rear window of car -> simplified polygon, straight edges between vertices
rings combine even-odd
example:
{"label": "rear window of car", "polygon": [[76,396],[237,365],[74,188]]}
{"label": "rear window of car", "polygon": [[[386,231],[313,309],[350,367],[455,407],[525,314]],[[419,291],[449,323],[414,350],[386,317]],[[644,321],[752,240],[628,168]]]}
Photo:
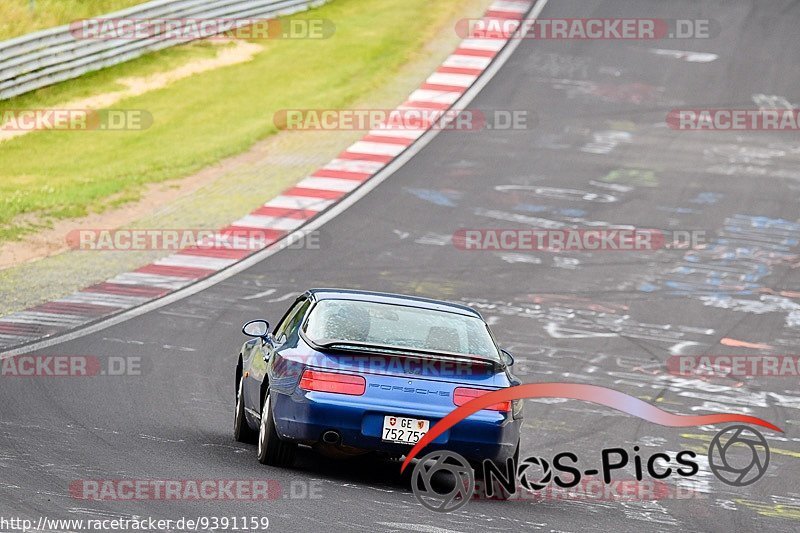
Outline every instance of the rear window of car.
{"label": "rear window of car", "polygon": [[361,301],[328,299],[320,301],[313,307],[303,331],[312,342],[328,344],[332,341],[367,343],[373,345],[446,352],[464,355],[478,356],[496,361],[501,359],[487,326],[481,319],[456,313],[391,304]]}

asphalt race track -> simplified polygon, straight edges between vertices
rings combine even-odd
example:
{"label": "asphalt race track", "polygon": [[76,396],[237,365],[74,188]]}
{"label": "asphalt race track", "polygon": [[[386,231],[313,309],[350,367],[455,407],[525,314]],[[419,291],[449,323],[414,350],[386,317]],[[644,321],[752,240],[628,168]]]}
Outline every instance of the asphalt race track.
{"label": "asphalt race track", "polygon": [[[140,357],[143,375],[86,379],[4,379],[0,388],[0,505],[5,515],[64,518],[151,516],[173,519],[203,516],[267,516],[274,531],[797,531],[800,518],[799,464],[800,392],[796,378],[687,379],[664,373],[664,362],[672,354],[800,353],[800,306],[790,298],[800,290],[798,200],[800,193],[800,140],[791,132],[695,132],[670,130],[664,122],[669,110],[682,107],[753,108],[799,103],[800,4],[786,0],[725,2],[552,0],[541,18],[611,17],[715,20],[721,32],[713,38],[652,41],[525,41],[470,106],[491,115],[496,110],[528,110],[530,119],[524,131],[443,131],[402,169],[320,230],[320,249],[287,249],[208,290],[94,334],[37,352],[47,354]],[[234,364],[245,320],[264,317],[275,324],[295,295],[308,287],[347,287],[425,295],[476,305],[492,325],[499,342],[516,354],[516,372],[525,382],[564,381],[602,385],[640,397],[676,414],[733,412],[757,415],[785,429],[785,435],[764,431],[773,452],[767,475],[753,486],[738,488],[721,483],[704,464],[692,483],[692,498],[623,499],[556,498],[509,502],[475,501],[451,514],[429,513],[417,503],[397,463],[374,461],[335,462],[304,450],[293,470],[260,467],[254,447],[233,443]],[[657,426],[607,408],[573,401],[528,401],[521,454],[548,457],[567,450],[576,453],[584,464],[599,464],[601,448],[642,446],[642,454],[704,449],[719,427],[680,429]],[[452,234],[462,228],[540,228],[545,223],[567,228],[614,224],[668,230],[705,230],[708,240],[729,244],[744,233],[753,253],[749,257],[674,249],[642,252],[463,251],[452,244]],[[70,483],[83,479],[250,479],[255,477],[276,480],[284,492],[274,501],[84,501],[69,496]],[[689,51],[719,56],[696,56],[663,50]],[[319,497],[302,497],[310,485]],[[745,349],[735,344],[769,345]]]}

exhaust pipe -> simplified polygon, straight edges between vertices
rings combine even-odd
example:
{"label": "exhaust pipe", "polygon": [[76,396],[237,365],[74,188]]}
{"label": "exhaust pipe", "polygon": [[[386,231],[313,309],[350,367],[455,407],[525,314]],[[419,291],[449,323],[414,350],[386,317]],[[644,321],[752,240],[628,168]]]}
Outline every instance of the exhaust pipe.
{"label": "exhaust pipe", "polygon": [[338,432],[330,430],[323,433],[322,438],[323,442],[327,444],[334,445],[338,444],[340,442],[341,438]]}

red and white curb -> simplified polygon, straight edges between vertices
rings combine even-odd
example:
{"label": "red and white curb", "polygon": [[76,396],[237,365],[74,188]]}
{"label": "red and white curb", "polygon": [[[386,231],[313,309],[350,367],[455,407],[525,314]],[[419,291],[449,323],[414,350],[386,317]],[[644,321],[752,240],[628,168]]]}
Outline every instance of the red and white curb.
{"label": "red and white curb", "polygon": [[[384,168],[425,133],[427,129],[413,130],[387,127],[369,132],[320,169],[241,219],[220,230],[210,246],[188,248],[131,272],[121,274],[107,281],[84,289],[69,296],[0,318],[0,351],[64,333],[139,306],[195,283],[235,264],[280,240],[344,198]],[[398,110],[447,110],[473,85],[507,43],[509,38],[496,39],[463,39],[459,46],[430,77],[399,106]],[[496,0],[483,15],[485,19],[521,20],[530,9],[534,0]],[[248,246],[236,248],[238,241],[228,239],[231,233],[254,230],[265,236],[259,247]]]}

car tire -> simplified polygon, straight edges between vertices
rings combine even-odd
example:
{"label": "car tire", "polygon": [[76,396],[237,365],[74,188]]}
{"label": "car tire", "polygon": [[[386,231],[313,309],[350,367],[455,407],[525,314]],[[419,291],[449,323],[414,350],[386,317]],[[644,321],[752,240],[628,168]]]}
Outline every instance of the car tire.
{"label": "car tire", "polygon": [[238,387],[235,411],[234,430],[234,439],[238,442],[252,444],[256,442],[257,433],[250,427],[245,416],[244,397],[243,392],[244,378],[241,378]]}
{"label": "car tire", "polygon": [[272,466],[284,467],[293,465],[297,444],[281,440],[275,427],[270,394],[267,390],[264,402],[264,407],[262,411],[258,440],[258,459],[261,464]]}
{"label": "car tire", "polygon": [[[520,453],[520,440],[518,440],[515,449],[513,456],[514,465],[517,469],[519,467]],[[505,490],[500,490],[498,495],[500,500],[507,500],[513,497],[512,495],[507,493]],[[514,472],[515,486],[516,490],[515,493],[520,489],[519,485],[516,480],[516,472]]]}
{"label": "car tire", "polygon": [[[496,486],[494,492],[493,498],[499,500],[504,501],[510,499],[515,496],[509,493],[502,487]],[[517,469],[519,464],[520,445],[520,441],[518,440],[513,456],[514,464]],[[476,479],[481,479],[485,483],[486,480],[482,477],[483,472],[481,467],[480,470],[476,471]],[[516,485],[516,472],[512,474]],[[519,489],[518,483],[515,489]]]}

